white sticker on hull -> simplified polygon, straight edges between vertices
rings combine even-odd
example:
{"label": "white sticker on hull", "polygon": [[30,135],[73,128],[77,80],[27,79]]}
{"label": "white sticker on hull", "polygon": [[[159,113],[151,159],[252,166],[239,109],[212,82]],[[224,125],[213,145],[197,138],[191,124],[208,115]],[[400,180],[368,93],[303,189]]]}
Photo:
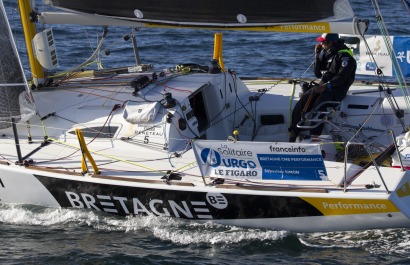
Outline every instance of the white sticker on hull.
{"label": "white sticker on hull", "polygon": [[214,207],[218,209],[225,209],[228,205],[227,199],[221,194],[219,193],[207,193],[206,198],[208,203]]}
{"label": "white sticker on hull", "polygon": [[[126,214],[148,214],[146,215],[153,214],[159,216],[171,216],[191,219],[195,218],[202,219],[213,219],[205,201],[181,201],[177,203],[173,200],[164,201],[159,199],[150,199],[148,205],[144,205],[138,198],[132,198],[130,201],[127,197],[122,197],[103,195],[98,195],[94,196],[86,193],[82,193],[78,194],[74,192],[64,191],[72,207],[77,208],[87,208],[105,212],[118,214],[120,210]],[[226,199],[223,195],[219,194],[221,196],[213,195],[207,196],[207,200],[215,201],[214,205],[211,203],[215,208],[222,209],[220,205],[227,204]],[[120,209],[117,208],[115,204],[120,205]],[[126,205],[132,205],[130,207]]]}

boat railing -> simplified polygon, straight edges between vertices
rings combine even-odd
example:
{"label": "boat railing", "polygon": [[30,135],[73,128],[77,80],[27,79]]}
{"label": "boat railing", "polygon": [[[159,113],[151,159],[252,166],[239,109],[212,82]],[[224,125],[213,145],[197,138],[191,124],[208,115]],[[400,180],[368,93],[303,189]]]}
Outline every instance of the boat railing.
{"label": "boat railing", "polygon": [[[334,101],[326,101],[317,106],[315,109],[305,114],[297,125],[298,128],[303,129],[313,129],[324,123],[328,124],[335,129],[346,134],[348,141],[346,142],[340,142],[345,146],[344,151],[344,174],[342,186],[345,193],[347,190],[349,185],[368,168],[373,165],[375,168],[387,193],[391,193],[388,188],[379,168],[383,162],[393,154],[397,150],[401,168],[404,172],[404,166],[400,155],[396,138],[394,131],[392,129],[384,130],[373,128],[365,128],[362,126],[356,126],[343,123],[341,126],[338,126],[339,124],[332,122],[332,118],[340,105],[340,102]],[[356,148],[358,146],[362,146],[370,159],[370,161],[362,167],[363,168],[353,175],[348,177],[347,168],[348,170],[349,152],[349,148],[354,146]],[[392,144],[379,153],[377,157],[374,157],[374,152],[372,152],[371,147],[375,139],[370,140],[360,137],[359,131],[364,130],[364,129],[380,133],[380,135],[384,135],[386,132],[392,136]],[[356,130],[355,134],[351,135],[340,127],[346,126]]]}
{"label": "boat railing", "polygon": [[[402,172],[405,170],[400,154],[400,153],[394,132],[391,128],[388,132],[392,137],[393,143],[389,146],[382,152],[376,157],[373,156],[373,152],[371,151],[368,143],[362,143],[347,141],[345,148],[344,169],[344,173],[343,188],[345,193],[349,185],[356,179],[368,168],[373,165],[376,170],[385,189],[387,193],[391,193],[387,186],[380,169],[381,164],[397,150],[397,152],[399,159]],[[353,145],[362,145],[366,150],[371,161],[362,167],[362,169],[352,176],[351,175],[348,180],[347,176],[347,166],[348,160],[349,146]]]}

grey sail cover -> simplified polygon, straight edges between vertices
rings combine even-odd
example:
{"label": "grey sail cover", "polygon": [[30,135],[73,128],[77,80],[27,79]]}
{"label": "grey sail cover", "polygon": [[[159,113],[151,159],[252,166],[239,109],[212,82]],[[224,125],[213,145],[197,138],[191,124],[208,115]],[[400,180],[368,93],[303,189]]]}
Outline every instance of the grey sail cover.
{"label": "grey sail cover", "polygon": [[120,0],[116,1],[108,0],[42,0],[48,5],[67,10],[91,14],[95,14],[129,20],[156,24],[173,25],[179,25],[205,27],[209,26],[216,27],[242,27],[276,25],[286,23],[297,23],[319,21],[337,21],[345,19],[351,19],[354,15],[352,9],[348,0],[198,0],[194,1],[190,0]]}
{"label": "grey sail cover", "polygon": [[21,64],[12,34],[3,3],[4,2],[0,1],[0,79],[0,129],[11,127],[11,119],[14,118],[16,122],[23,122],[28,120],[31,116],[35,115],[35,106],[28,88]]}

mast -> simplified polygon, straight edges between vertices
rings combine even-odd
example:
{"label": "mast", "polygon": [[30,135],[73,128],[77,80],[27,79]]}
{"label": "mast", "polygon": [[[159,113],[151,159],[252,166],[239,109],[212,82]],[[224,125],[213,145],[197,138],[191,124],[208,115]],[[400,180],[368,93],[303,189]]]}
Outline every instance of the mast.
{"label": "mast", "polygon": [[36,86],[45,82],[45,77],[44,72],[42,67],[36,58],[35,58],[32,46],[32,40],[36,34],[36,30],[34,24],[30,22],[30,12],[32,11],[31,4],[30,0],[18,0],[18,2],[23,29],[26,45],[32,76],[33,81]]}

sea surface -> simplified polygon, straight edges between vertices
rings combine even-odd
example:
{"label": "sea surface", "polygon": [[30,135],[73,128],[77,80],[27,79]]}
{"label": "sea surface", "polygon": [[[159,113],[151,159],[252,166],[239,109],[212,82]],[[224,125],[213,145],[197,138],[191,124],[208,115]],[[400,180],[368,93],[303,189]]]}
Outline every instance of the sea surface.
{"label": "sea surface", "polygon": [[[252,229],[149,216],[124,218],[85,210],[52,209],[28,205],[0,205],[0,264],[410,264],[410,229],[393,229],[323,233],[294,233],[261,229]],[[240,77],[278,77],[307,78],[312,76],[310,67],[316,35],[306,34],[239,32],[223,31],[223,56],[226,67],[234,70]],[[157,69],[165,69],[184,63],[195,63],[208,66],[213,54],[213,31],[173,29],[141,29],[136,31],[141,63],[151,64]],[[70,25],[52,25],[60,66],[56,71],[71,69],[84,61],[92,54],[102,33],[102,27],[85,27]],[[131,41],[125,41],[123,37],[131,32],[130,28],[110,28],[104,44],[101,57],[101,65],[105,68],[135,65]],[[390,35],[409,35],[410,14],[403,8],[400,0],[381,0],[379,4]],[[25,71],[30,76],[19,19],[16,0],[4,0]],[[357,16],[370,19],[371,23],[368,34],[378,34],[373,7],[369,0],[353,0],[352,6]],[[43,11],[52,10],[38,2],[38,10]]]}

